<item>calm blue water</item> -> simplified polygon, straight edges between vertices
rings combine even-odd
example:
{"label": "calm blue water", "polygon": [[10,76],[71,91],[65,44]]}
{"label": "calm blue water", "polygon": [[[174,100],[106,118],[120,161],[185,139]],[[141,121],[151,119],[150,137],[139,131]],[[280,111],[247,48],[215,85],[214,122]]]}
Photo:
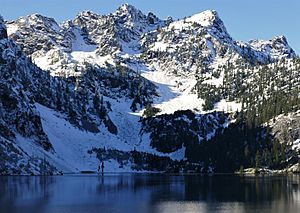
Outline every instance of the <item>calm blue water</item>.
{"label": "calm blue water", "polygon": [[66,213],[123,212],[133,213],[146,212],[168,212],[172,213],[181,212],[226,212],[230,213],[239,212],[276,212],[280,213],[295,212],[300,212],[300,176],[256,177],[222,176],[211,176],[213,177],[195,175],[179,176],[155,175],[134,175],[125,174],[121,175],[109,175],[99,176],[95,175],[40,177],[0,177],[0,213],[28,212],[32,213],[37,212]]}

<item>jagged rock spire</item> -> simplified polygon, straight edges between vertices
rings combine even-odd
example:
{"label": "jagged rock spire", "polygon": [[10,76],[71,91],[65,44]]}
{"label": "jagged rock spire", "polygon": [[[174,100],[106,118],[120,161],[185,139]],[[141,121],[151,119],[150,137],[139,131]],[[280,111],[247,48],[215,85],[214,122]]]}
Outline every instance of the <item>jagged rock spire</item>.
{"label": "jagged rock spire", "polygon": [[1,15],[0,16],[0,39],[3,39],[8,37],[7,34],[7,30],[3,19]]}

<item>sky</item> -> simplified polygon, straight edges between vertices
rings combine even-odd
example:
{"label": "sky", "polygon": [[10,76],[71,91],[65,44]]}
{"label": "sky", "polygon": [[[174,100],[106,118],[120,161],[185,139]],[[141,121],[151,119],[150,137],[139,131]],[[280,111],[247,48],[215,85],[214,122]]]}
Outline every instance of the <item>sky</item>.
{"label": "sky", "polygon": [[223,21],[228,31],[232,37],[238,40],[247,41],[253,39],[270,39],[277,35],[285,35],[291,47],[299,54],[300,50],[300,0],[289,0],[285,1],[281,0],[124,0],[32,0],[0,0],[0,14],[7,20],[14,20],[21,16],[25,16],[34,13],[38,13],[46,16],[55,18],[59,23],[69,19],[73,19],[78,13],[84,10],[90,10],[99,14],[106,14],[114,12],[119,6],[125,3],[131,4],[145,13],[152,12],[162,19],[170,16],[176,19],[190,16],[208,9],[212,9],[216,10]]}

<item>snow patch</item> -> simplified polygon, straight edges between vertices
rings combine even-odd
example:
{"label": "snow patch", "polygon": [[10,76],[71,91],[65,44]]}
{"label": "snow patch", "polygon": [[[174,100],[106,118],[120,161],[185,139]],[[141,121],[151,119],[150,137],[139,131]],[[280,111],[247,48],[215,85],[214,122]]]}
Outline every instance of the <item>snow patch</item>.
{"label": "snow patch", "polygon": [[227,100],[222,99],[221,101],[215,104],[214,109],[218,111],[231,112],[241,111],[242,105],[241,103],[231,102],[225,101]]}
{"label": "snow patch", "polygon": [[300,150],[300,139],[298,139],[294,141],[292,146],[292,150]]}
{"label": "snow patch", "polygon": [[201,25],[206,27],[211,25],[213,20],[215,19],[216,15],[216,11],[211,10],[207,10],[207,11],[202,12],[194,15],[186,19],[187,22],[195,22]]}
{"label": "snow patch", "polygon": [[74,32],[75,38],[72,43],[72,51],[87,52],[92,52],[96,50],[97,46],[98,45],[90,45],[85,42],[84,37],[81,33],[81,30],[77,28],[75,28],[73,32]]}
{"label": "snow patch", "polygon": [[157,87],[157,90],[160,96],[154,100],[154,106],[162,110],[161,111],[160,114],[171,114],[179,110],[196,110],[202,110],[203,100],[198,98],[197,94],[193,94],[191,91],[196,84],[196,80],[192,78],[184,78],[180,76],[168,75],[166,72],[158,70],[152,71],[151,69],[147,69],[142,71],[142,76],[154,83]]}
{"label": "snow patch", "polygon": [[19,27],[18,29],[18,25],[14,24],[7,24],[7,32],[8,36],[10,36],[18,31]]}

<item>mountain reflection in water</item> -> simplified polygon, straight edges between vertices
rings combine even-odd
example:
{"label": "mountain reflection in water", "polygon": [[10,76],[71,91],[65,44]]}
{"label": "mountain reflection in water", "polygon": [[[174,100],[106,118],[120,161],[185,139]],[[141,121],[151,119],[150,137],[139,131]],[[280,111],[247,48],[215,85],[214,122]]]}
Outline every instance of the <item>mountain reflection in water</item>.
{"label": "mountain reflection in water", "polygon": [[227,212],[300,212],[300,176],[296,175],[286,176],[247,177],[218,175],[214,176],[188,175],[173,176],[153,174],[149,175],[135,174],[137,175],[123,174],[118,175],[106,175],[102,176],[90,175],[39,177],[24,176],[6,177],[0,177],[0,212],[4,213],[8,212],[12,213],[17,212],[27,213],[42,212],[51,213],[112,212],[150,212]]}

